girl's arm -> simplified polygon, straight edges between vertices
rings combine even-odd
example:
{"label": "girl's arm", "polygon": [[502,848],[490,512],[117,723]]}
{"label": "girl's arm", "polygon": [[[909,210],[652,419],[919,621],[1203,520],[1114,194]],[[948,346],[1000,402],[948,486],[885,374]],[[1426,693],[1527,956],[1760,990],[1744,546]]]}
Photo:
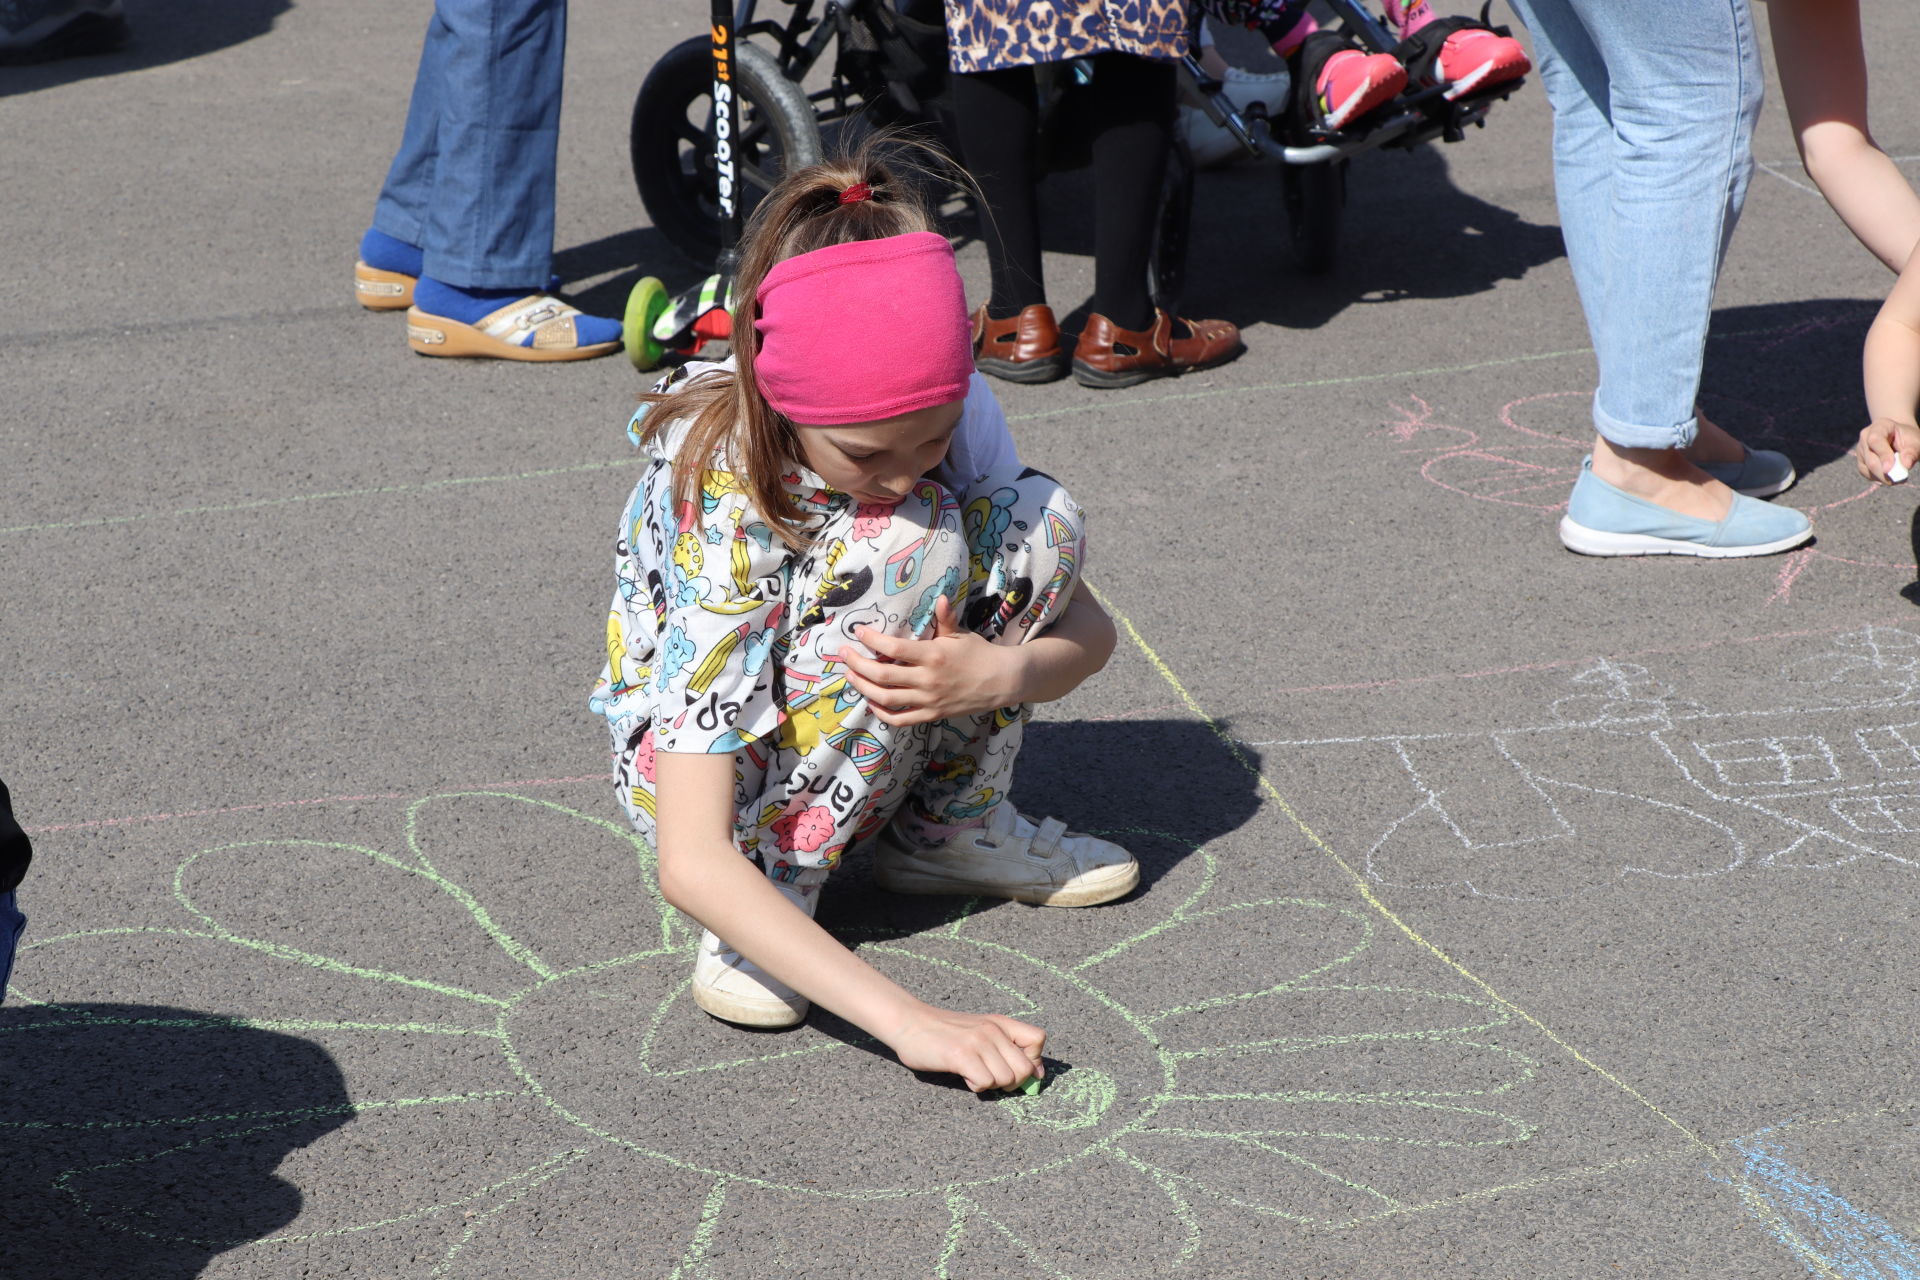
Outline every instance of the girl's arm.
{"label": "girl's arm", "polygon": [[891,637],[874,628],[862,628],[857,635],[879,657],[871,659],[849,648],[839,653],[850,683],[870,701],[878,718],[894,726],[921,723],[1021,704],[1053,701],[1065,696],[1105,665],[1116,644],[1115,626],[1081,582],[1066,606],[1043,633],[1018,644],[993,642],[959,627],[951,603],[943,599],[936,604],[934,633],[923,639]]}
{"label": "girl's arm", "polygon": [[1916,408],[1920,403],[1920,251],[1914,252],[1868,332],[1863,360],[1865,391],[1871,422],[1861,435],[1855,451],[1859,468],[1865,477],[1884,484],[1894,479],[1888,474],[1896,466],[1910,470],[1920,459],[1920,426],[1916,426]]}
{"label": "girl's arm", "polygon": [[732,754],[657,753],[656,758],[657,835],[660,888],[665,898],[781,982],[884,1042],[912,1070],[958,1074],[975,1092],[1013,1087],[1042,1073],[1043,1030],[1001,1015],[960,1013],[924,1003],[862,961],[780,893],[732,844],[734,767]]}
{"label": "girl's arm", "polygon": [[1768,5],[1771,36],[1785,99],[1804,167],[1830,205],[1859,240],[1892,270],[1900,270],[1920,240],[1920,200],[1894,163],[1872,140],[1867,121],[1868,86],[1857,0],[1770,0]]}

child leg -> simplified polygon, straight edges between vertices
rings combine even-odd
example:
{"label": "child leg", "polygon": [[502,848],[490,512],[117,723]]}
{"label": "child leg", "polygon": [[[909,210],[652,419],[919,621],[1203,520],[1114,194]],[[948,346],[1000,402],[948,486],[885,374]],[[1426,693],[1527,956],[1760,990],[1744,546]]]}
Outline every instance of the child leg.
{"label": "child leg", "polygon": [[[830,517],[810,551],[793,563],[785,605],[794,623],[759,660],[778,664],[784,705],[777,729],[761,737],[731,734],[735,782],[735,843],[803,910],[812,915],[820,887],[851,843],[879,828],[902,802],[908,782],[923,768],[929,729],[891,727],[876,717],[863,696],[848,684],[836,656],[860,625],[904,637],[923,629],[939,596],[958,598],[966,577],[966,551],[952,494],[925,480],[901,503],[886,507],[845,505]],[[805,1016],[807,1002],[706,932],[696,959],[693,996],[703,1009],[729,1021],[756,1026],[792,1026]],[[653,838],[654,735],[651,725],[641,727],[616,759],[616,781],[630,818],[645,837]]]}
{"label": "child leg", "polygon": [[[925,768],[907,787],[906,804],[880,839],[875,870],[881,885],[898,892],[980,894],[1060,906],[1092,905],[1126,895],[1138,882],[1137,863],[1116,845],[1072,832],[1052,818],[1036,824],[1020,815],[1007,798],[1030,707],[1019,705],[931,724]],[[1068,607],[1077,589],[1085,548],[1084,512],[1065,490],[1043,472],[992,472],[968,487],[960,502],[969,558],[961,625],[999,644],[1020,644],[1040,634]]]}

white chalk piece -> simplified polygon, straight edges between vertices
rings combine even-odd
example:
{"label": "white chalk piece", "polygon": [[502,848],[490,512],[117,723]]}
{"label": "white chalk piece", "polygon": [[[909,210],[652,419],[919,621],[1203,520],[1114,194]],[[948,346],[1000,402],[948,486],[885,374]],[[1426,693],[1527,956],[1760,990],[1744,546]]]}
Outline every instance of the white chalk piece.
{"label": "white chalk piece", "polygon": [[1887,470],[1887,481],[1892,484],[1898,484],[1906,482],[1909,477],[1909,470],[1897,458]]}

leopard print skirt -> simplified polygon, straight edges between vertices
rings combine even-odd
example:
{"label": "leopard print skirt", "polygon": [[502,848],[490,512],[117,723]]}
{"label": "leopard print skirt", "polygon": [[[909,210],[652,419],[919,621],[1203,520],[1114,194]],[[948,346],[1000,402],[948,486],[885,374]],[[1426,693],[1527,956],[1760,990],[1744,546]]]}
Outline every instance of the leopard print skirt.
{"label": "leopard print skirt", "polygon": [[1187,50],[1189,21],[1188,0],[945,0],[945,15],[951,70],[966,73],[1062,61],[1113,51],[1157,59],[1177,58]]}

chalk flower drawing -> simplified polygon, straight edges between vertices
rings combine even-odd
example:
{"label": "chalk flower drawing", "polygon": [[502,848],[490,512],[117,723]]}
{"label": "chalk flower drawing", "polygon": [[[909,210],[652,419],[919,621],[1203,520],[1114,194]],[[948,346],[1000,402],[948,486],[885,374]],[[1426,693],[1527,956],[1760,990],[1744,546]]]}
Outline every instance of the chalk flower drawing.
{"label": "chalk flower drawing", "polygon": [[[1358,963],[1374,943],[1375,919],[1355,906],[1282,896],[1237,900],[1204,848],[1129,909],[1061,916],[956,902],[945,921],[921,933],[889,937],[828,920],[876,965],[930,999],[1032,1019],[1050,1028],[1062,1067],[1042,1094],[990,1101],[923,1083],[822,1011],[793,1033],[758,1035],[706,1019],[687,996],[696,930],[659,898],[651,850],[623,827],[538,799],[495,792],[420,799],[407,810],[404,852],[309,840],[256,841],[203,850],[179,865],[173,884],[187,927],[96,930],[37,942],[14,993],[54,1005],[89,972],[168,974],[170,1004],[200,1009],[257,1002],[219,1021],[312,1035],[342,1060],[354,1117],[288,1158],[278,1172],[306,1197],[299,1218],[267,1239],[198,1242],[228,1249],[300,1246],[361,1232],[407,1232],[413,1276],[517,1274],[514,1249],[553,1228],[587,1273],[711,1277],[764,1274],[767,1257],[803,1254],[821,1275],[839,1248],[853,1266],[869,1234],[916,1242],[917,1256],[888,1256],[898,1276],[1134,1277],[1180,1271],[1218,1227],[1229,1242],[1258,1222],[1338,1229],[1512,1177],[1509,1149],[1533,1136],[1534,1125],[1506,1110],[1536,1062],[1493,1041],[1512,1015],[1480,997],[1368,981]],[[172,1217],[140,1199],[166,1178],[113,1178],[82,1168],[52,1188],[116,1228],[165,1240]],[[1033,955],[1000,938],[1099,937],[1073,959]],[[1047,1200],[1096,1193],[1069,1214],[1048,1214]],[[600,1238],[620,1242],[606,1257],[587,1257]]]}

